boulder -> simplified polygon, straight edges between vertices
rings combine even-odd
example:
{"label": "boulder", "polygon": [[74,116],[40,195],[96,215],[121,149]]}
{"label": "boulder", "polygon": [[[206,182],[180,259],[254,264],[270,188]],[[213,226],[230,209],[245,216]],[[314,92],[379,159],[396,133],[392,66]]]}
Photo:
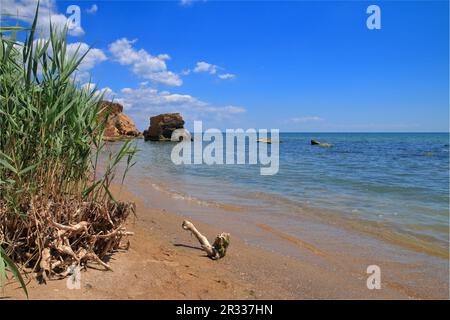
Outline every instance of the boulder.
{"label": "boulder", "polygon": [[102,121],[106,115],[108,116],[104,134],[104,140],[117,140],[123,138],[141,137],[142,135],[137,129],[135,125],[131,119],[127,115],[123,113],[123,106],[120,104],[107,101],[102,101],[101,106],[100,121]]}
{"label": "boulder", "polygon": [[150,118],[150,125],[149,129],[144,131],[144,139],[152,141],[171,141],[172,135],[173,132],[178,129],[184,129],[184,121],[180,113],[172,113],[170,114],[161,114]]}

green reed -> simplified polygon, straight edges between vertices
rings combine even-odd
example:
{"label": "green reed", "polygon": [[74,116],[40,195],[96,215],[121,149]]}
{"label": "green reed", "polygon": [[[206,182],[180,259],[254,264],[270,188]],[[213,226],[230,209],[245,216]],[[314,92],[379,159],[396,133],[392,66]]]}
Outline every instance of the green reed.
{"label": "green reed", "polygon": [[[72,56],[67,53],[67,27],[62,31],[56,31],[51,25],[49,38],[36,40],[35,33],[38,17],[38,7],[31,28],[13,27],[0,27],[0,213],[14,214],[26,220],[29,207],[34,200],[57,202],[69,197],[85,201],[114,201],[109,190],[115,167],[122,159],[128,158],[126,162],[128,166],[136,149],[127,141],[118,153],[109,157],[109,162],[100,177],[97,171],[97,164],[100,154],[105,146],[102,138],[106,120],[100,123],[99,116],[102,96],[97,92],[80,89],[75,80],[76,72],[87,53],[75,52]],[[0,282],[4,287],[7,267],[25,288],[22,277],[11,259],[15,239],[6,239],[4,235],[5,221],[0,219]],[[18,41],[17,36],[23,36],[25,41]]]}

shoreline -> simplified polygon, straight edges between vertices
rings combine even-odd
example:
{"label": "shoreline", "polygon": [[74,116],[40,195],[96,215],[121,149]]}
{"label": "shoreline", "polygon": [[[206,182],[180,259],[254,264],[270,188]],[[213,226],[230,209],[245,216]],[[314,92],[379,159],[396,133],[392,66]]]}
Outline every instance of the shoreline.
{"label": "shoreline", "polygon": [[[302,239],[288,235],[268,225],[262,224],[256,227],[262,230],[270,237],[275,238],[287,246],[291,245],[301,254],[302,260],[250,244],[236,229],[226,230],[210,223],[206,223],[198,219],[181,215],[175,210],[159,209],[147,205],[145,199],[129,192],[125,186],[121,187],[114,185],[113,192],[120,200],[136,202],[138,216],[129,218],[127,229],[136,233],[130,239],[130,247],[128,251],[115,253],[108,262],[114,271],[104,271],[93,265],[81,274],[81,290],[69,290],[66,286],[66,280],[53,280],[44,285],[39,285],[34,278],[28,283],[30,299],[412,299],[448,299],[448,293],[440,292],[431,287],[422,288],[418,291],[403,283],[402,279],[392,280],[388,276],[383,277],[382,290],[368,290],[366,286],[367,275],[364,268],[356,272],[353,266],[366,263],[363,259],[357,258],[346,262],[337,258],[343,252],[334,252]],[[220,232],[231,231],[231,243],[226,256],[218,261],[212,261],[199,249],[199,245],[195,238],[181,228],[181,223],[186,218],[190,220],[210,239]],[[12,283],[6,286],[4,298],[23,299],[23,293]]]}
{"label": "shoreline", "polygon": [[[445,188],[436,185],[428,186],[427,180],[423,181],[424,187],[418,191],[410,186],[411,180],[427,178],[421,172],[413,176],[394,170],[388,173],[379,173],[383,176],[377,181],[378,169],[365,168],[361,163],[361,155],[350,156],[347,149],[349,144],[345,137],[335,137],[342,150],[337,150],[332,154],[317,153],[298,141],[306,137],[293,137],[291,143],[285,136],[285,147],[289,147],[282,156],[285,164],[284,170],[275,178],[258,178],[257,168],[249,166],[245,168],[226,166],[214,168],[207,166],[186,166],[182,168],[171,164],[169,155],[171,148],[167,144],[137,143],[142,151],[137,157],[137,167],[130,171],[126,181],[133,192],[147,198],[151,192],[170,197],[174,200],[159,207],[164,208],[173,208],[173,202],[182,203],[177,209],[182,213],[186,213],[183,200],[220,210],[250,212],[262,218],[278,215],[282,222],[297,217],[301,220],[315,221],[320,224],[332,225],[352,233],[359,232],[364,237],[374,238],[389,246],[398,246],[402,251],[411,250],[417,255],[423,254],[430,255],[435,262],[437,257],[448,262],[448,193],[442,194]],[[324,174],[326,178],[315,178],[310,164],[322,159],[324,164],[331,162],[331,168],[318,166],[317,171],[318,177]],[[293,152],[290,148],[302,147],[300,152],[305,155],[303,162],[293,161]],[[418,165],[431,160],[419,153],[411,165]],[[341,175],[349,170],[362,173],[350,175],[347,185]],[[349,160],[346,168],[336,167],[336,159]],[[151,204],[158,203],[160,199],[151,198]],[[369,176],[367,183],[359,176]],[[289,230],[289,221],[284,227]],[[304,167],[292,166],[300,163]],[[298,232],[291,230],[296,237]],[[396,186],[389,186],[392,182]],[[331,178],[328,173],[333,173]]]}
{"label": "shoreline", "polygon": [[[171,189],[175,182],[169,182],[165,181],[162,186],[159,180],[157,184],[153,183],[150,186],[157,192],[165,197],[196,204],[200,207],[207,207],[213,210],[221,210],[229,212],[247,212],[245,211],[258,212],[264,209],[265,206],[278,206],[280,201],[282,203],[280,210],[275,210],[273,213],[285,218],[291,218],[297,214],[300,219],[305,219],[309,222],[336,226],[337,229],[344,230],[350,233],[357,233],[364,237],[369,237],[392,246],[397,247],[401,250],[408,250],[418,254],[424,254],[428,255],[433,259],[440,259],[449,260],[449,255],[448,246],[443,248],[442,243],[430,243],[428,239],[407,233],[404,231],[399,231],[395,226],[366,219],[359,217],[355,214],[349,217],[344,217],[345,212],[343,210],[320,207],[310,206],[309,201],[305,204],[296,204],[291,199],[284,198],[280,195],[271,193],[265,193],[264,196],[259,196],[263,193],[258,192],[258,198],[266,202],[262,205],[251,206],[247,205],[233,204],[228,201],[224,202],[213,200],[205,200]],[[128,178],[135,185],[143,186],[147,179],[139,179],[134,176]],[[289,217],[284,217],[285,213],[293,214]],[[171,206],[166,203],[162,207]],[[256,221],[254,225],[259,225]]]}

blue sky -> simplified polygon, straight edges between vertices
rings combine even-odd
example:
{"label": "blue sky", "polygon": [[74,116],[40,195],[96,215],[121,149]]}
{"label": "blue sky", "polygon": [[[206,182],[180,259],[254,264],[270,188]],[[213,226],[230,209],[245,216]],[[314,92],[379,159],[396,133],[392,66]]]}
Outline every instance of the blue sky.
{"label": "blue sky", "polygon": [[[164,112],[182,112],[191,128],[193,119],[203,120],[207,127],[230,128],[278,128],[282,131],[330,131],[334,132],[371,131],[449,131],[449,63],[448,2],[391,1],[385,2],[338,1],[188,1],[179,1],[59,1],[46,4],[47,11],[56,17],[64,15],[68,5],[75,4],[81,8],[81,30],[72,33],[69,39],[71,43],[92,45],[95,49],[80,72],[80,81],[87,82],[89,78],[111,98],[123,103],[127,112],[142,130],[146,127],[150,116]],[[381,30],[370,30],[366,27],[367,7],[376,3],[381,9]],[[25,6],[34,0],[0,0],[6,7]]]}

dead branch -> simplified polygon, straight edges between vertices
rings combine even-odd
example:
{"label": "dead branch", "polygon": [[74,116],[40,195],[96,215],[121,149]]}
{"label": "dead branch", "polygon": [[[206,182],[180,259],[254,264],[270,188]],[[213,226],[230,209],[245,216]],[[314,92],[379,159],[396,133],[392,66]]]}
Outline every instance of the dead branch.
{"label": "dead branch", "polygon": [[132,235],[124,226],[128,215],[135,212],[135,207],[133,203],[115,202],[106,200],[97,202],[85,202],[78,199],[67,199],[61,200],[32,198],[24,213],[25,219],[13,212],[8,212],[0,198],[0,234],[1,242],[11,244],[7,248],[8,255],[17,263],[22,263],[24,267],[37,272],[44,282],[54,278],[63,278],[67,276],[73,266],[85,266],[90,262],[98,264],[110,271],[111,267],[103,261],[106,256],[120,249],[126,248],[130,245],[128,240],[122,244],[122,239]]}
{"label": "dead branch", "polygon": [[207,256],[214,260],[220,259],[225,256],[227,248],[230,242],[230,233],[222,233],[217,236],[212,246],[206,237],[200,233],[192,223],[186,220],[182,224],[182,228],[191,232],[196,237],[200,244],[202,248],[207,254]]}

